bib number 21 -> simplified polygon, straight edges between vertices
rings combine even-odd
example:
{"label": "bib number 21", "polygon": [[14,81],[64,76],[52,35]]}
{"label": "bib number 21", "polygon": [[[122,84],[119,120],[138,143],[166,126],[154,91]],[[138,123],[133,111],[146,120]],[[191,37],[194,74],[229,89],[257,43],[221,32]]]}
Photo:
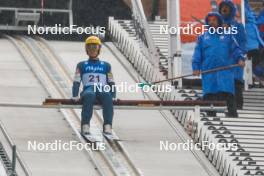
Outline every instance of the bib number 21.
{"label": "bib number 21", "polygon": [[89,82],[100,82],[100,76],[98,75],[89,75]]}

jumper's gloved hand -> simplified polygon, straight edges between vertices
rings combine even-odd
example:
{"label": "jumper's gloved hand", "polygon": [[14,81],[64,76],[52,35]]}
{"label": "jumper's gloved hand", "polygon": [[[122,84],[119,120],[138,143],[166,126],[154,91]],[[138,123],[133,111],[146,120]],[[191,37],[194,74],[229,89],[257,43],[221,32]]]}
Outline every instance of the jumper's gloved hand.
{"label": "jumper's gloved hand", "polygon": [[201,74],[200,70],[194,70],[193,73],[194,76],[199,76]]}
{"label": "jumper's gloved hand", "polygon": [[113,98],[113,101],[117,101],[115,102],[122,101],[118,98]]}
{"label": "jumper's gloved hand", "polygon": [[138,83],[138,87],[141,88],[143,88],[145,86],[152,86],[150,85],[152,84],[148,83],[140,82],[142,83]]}
{"label": "jumper's gloved hand", "polygon": [[241,60],[239,60],[238,65],[241,67],[245,67],[245,61]]}

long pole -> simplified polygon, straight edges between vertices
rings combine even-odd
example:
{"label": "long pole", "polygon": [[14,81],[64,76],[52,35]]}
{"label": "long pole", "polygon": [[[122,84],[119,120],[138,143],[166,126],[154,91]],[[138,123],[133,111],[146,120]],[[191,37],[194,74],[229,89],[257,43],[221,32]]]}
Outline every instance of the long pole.
{"label": "long pole", "polygon": [[[201,72],[201,74],[213,73],[214,72],[225,70],[230,69],[234,67],[238,67],[239,65],[240,64],[235,64],[233,65],[225,66],[212,69]],[[191,74],[188,74],[172,78],[158,81],[150,83],[153,84],[155,84],[163,82],[171,81],[177,79],[179,79],[187,77],[194,76],[192,72]]]}

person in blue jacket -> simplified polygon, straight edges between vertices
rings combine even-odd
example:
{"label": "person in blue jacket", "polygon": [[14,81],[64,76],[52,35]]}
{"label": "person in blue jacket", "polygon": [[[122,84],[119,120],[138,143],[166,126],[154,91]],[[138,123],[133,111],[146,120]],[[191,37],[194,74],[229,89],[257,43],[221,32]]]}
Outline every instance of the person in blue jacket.
{"label": "person in blue jacket", "polygon": [[[192,60],[192,64],[193,74],[197,76],[201,74],[201,71],[204,71],[225,66],[231,66],[234,62],[233,60],[241,66],[245,66],[243,52],[234,42],[231,35],[227,34],[223,34],[216,32],[213,33],[208,30],[203,34],[199,36],[197,42],[193,56]],[[228,69],[226,70],[219,71],[211,73],[202,74],[202,82],[203,96],[204,100],[221,100],[227,102],[228,110],[227,117],[238,117],[236,103],[234,96],[235,91],[234,84],[234,73],[233,69]],[[223,24],[222,16],[218,13],[214,12],[211,12],[206,16],[205,21],[209,28],[216,29],[221,29]],[[216,116],[215,112],[208,112],[207,114],[210,116]]]}
{"label": "person in blue jacket", "polygon": [[[240,47],[242,51],[246,54],[246,34],[245,29],[242,23],[238,22],[235,18],[236,14],[236,8],[234,4],[231,0],[224,0],[220,2],[219,7],[219,12],[222,16],[224,21],[224,26],[229,28],[231,27],[236,29],[237,30],[237,34],[233,34],[233,36],[232,37],[236,44]],[[242,110],[243,106],[243,93],[244,79],[243,77],[244,73],[244,69],[241,67],[236,67],[234,68],[235,88],[235,93],[237,108]],[[233,59],[234,63],[235,65],[235,59]]]}
{"label": "person in blue jacket", "polygon": [[[83,104],[82,109],[81,118],[81,133],[84,135],[90,134],[90,122],[93,112],[93,106],[96,101],[98,101],[102,104],[103,110],[103,116],[104,120],[103,131],[104,133],[111,134],[112,130],[113,110],[113,99],[116,95],[114,85],[115,85],[112,74],[111,69],[111,65],[108,63],[99,59],[98,57],[100,53],[101,47],[101,40],[95,36],[91,36],[86,39],[85,44],[86,52],[89,57],[88,59],[77,64],[76,70],[73,83],[72,90],[72,99],[76,101],[78,100],[80,83],[82,83],[83,89],[80,96]],[[110,92],[109,89],[104,89],[105,86],[109,86]]]}
{"label": "person in blue jacket", "polygon": [[252,60],[253,70],[254,73],[256,68],[259,65],[263,59],[261,58],[263,57],[260,50],[261,47],[264,47],[264,43],[260,35],[257,25],[256,16],[252,10],[249,4],[248,0],[244,0],[245,6],[245,18],[246,22],[245,27],[246,31],[247,41],[246,47],[248,58]]}

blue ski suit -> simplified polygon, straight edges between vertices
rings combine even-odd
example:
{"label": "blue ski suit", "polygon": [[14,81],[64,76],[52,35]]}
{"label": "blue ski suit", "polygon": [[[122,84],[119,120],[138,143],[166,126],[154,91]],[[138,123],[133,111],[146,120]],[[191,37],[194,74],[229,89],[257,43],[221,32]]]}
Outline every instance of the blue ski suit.
{"label": "blue ski suit", "polygon": [[[102,104],[103,110],[104,125],[108,124],[112,125],[113,115],[113,98],[115,98],[116,94],[114,86],[115,84],[114,82],[110,64],[104,61],[98,59],[91,59],[78,63],[77,65],[72,88],[72,96],[77,97],[79,93],[80,82],[83,86],[83,90],[81,93],[81,99],[83,104],[81,116],[82,116],[82,124],[89,124],[93,113],[93,106],[96,101],[100,102]],[[107,86],[112,89],[103,89]]]}

